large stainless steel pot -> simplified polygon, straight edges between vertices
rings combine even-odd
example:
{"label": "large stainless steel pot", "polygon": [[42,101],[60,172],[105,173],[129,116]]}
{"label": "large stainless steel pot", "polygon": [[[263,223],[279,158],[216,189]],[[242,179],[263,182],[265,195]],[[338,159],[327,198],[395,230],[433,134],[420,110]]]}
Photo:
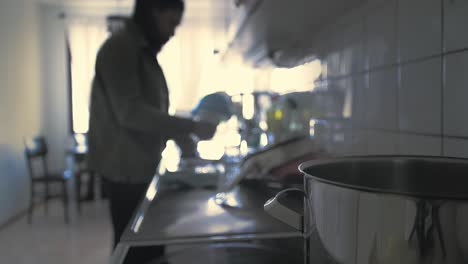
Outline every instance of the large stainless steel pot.
{"label": "large stainless steel pot", "polygon": [[297,211],[281,202],[280,196],[287,192],[282,192],[265,204],[265,210],[279,219],[303,230],[307,255],[305,263],[380,264],[423,264],[457,264],[468,263],[468,159],[407,156],[377,156],[375,157],[354,157],[308,162],[301,165],[300,169],[304,174],[305,209],[303,218]]}

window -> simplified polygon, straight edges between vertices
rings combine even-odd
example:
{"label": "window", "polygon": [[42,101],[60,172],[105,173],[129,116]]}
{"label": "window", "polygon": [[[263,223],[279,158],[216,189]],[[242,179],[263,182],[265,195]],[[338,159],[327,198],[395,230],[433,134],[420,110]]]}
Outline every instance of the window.
{"label": "window", "polygon": [[92,18],[76,18],[68,21],[68,40],[71,56],[71,89],[72,127],[73,133],[88,133],[89,112],[90,94],[92,82],[94,75],[95,62],[97,53],[102,44],[108,36],[105,19]]}

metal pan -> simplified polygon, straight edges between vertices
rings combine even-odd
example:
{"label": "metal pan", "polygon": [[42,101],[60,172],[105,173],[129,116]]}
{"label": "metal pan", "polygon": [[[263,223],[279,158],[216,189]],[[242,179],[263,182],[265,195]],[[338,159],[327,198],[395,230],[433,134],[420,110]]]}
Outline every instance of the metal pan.
{"label": "metal pan", "polygon": [[308,162],[301,165],[300,169],[304,174],[304,187],[305,207],[303,215],[280,201],[280,197],[289,191],[285,190],[265,204],[265,210],[277,218],[302,230],[305,238],[305,246],[308,253],[305,263],[382,264],[392,263],[409,264],[457,264],[468,263],[468,159],[415,156],[371,156],[369,157],[354,157]]}

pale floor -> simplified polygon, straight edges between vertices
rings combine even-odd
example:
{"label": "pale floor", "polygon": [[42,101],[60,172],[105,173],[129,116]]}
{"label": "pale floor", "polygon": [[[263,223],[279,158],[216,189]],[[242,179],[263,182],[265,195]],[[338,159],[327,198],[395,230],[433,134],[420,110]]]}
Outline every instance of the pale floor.
{"label": "pale floor", "polygon": [[53,200],[49,202],[49,212],[46,216],[42,205],[35,208],[32,225],[28,224],[25,216],[0,231],[0,264],[6,263],[13,264],[95,264],[108,263],[108,259],[111,252],[111,237],[112,239],[110,220],[107,203],[106,201],[99,201],[87,203],[83,203],[81,215],[77,215],[76,210],[70,209],[71,219],[70,224],[65,224],[63,216],[63,207],[59,200]]}

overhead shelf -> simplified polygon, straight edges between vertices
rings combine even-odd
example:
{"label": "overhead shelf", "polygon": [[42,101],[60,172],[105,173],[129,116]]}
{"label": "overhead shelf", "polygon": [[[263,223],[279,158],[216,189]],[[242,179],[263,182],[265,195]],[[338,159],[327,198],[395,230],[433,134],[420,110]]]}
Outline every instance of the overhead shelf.
{"label": "overhead shelf", "polygon": [[259,67],[270,65],[281,67],[292,67],[301,63],[306,59],[312,57],[314,53],[314,47],[311,39],[326,25],[332,23],[338,18],[354,8],[361,6],[367,0],[249,0],[245,0],[243,5],[239,6],[228,35],[229,42],[223,54],[222,61],[228,61],[239,60],[252,66]]}

